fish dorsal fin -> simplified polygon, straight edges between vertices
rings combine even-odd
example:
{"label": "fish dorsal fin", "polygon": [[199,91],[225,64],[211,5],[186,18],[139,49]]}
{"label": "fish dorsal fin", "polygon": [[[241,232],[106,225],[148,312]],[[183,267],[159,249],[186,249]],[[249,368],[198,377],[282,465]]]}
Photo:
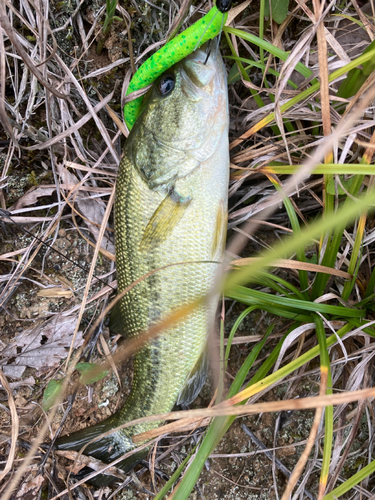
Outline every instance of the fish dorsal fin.
{"label": "fish dorsal fin", "polygon": [[146,228],[140,244],[140,250],[145,251],[149,251],[155,248],[165,241],[176,225],[179,223],[183,216],[191,201],[191,197],[183,197],[173,190],[171,190],[158,207],[153,214]]}
{"label": "fish dorsal fin", "polygon": [[197,397],[203,386],[205,382],[207,376],[208,368],[208,352],[207,347],[200,357],[192,370],[189,374],[177,398],[176,405],[189,405]]}

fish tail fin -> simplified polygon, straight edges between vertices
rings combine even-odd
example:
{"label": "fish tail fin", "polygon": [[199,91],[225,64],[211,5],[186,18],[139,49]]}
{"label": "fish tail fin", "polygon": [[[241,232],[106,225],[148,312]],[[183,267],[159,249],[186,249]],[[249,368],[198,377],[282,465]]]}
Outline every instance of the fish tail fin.
{"label": "fish tail fin", "polygon": [[[110,429],[116,427],[116,414],[97,424],[58,438],[55,443],[56,449],[61,450],[72,450],[79,451],[84,446],[92,440],[98,437],[106,432]],[[84,454],[94,456],[94,457],[102,460],[103,455],[107,441],[110,443],[113,441],[113,435],[108,436],[88,445],[83,451]]]}
{"label": "fish tail fin", "polygon": [[[109,435],[87,445],[93,438],[96,438],[118,425],[118,417],[116,414],[97,424],[73,433],[69,435],[58,438],[55,443],[56,450],[73,450],[78,451],[87,444],[82,454],[91,456],[100,460],[106,463],[110,463],[135,447],[130,438],[117,432]],[[116,464],[116,467],[121,469],[125,472],[130,472],[146,455],[149,449],[142,449],[129,457]],[[116,477],[102,474],[98,474],[95,478],[93,478],[88,482],[96,486],[105,486],[116,480]],[[86,466],[80,473],[81,478],[93,471]]]}

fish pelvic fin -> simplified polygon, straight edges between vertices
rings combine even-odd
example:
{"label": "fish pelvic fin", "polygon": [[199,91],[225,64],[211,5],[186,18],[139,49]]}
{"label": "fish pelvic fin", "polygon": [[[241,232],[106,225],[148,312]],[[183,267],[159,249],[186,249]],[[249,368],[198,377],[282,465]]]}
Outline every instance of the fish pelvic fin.
{"label": "fish pelvic fin", "polygon": [[124,328],[124,322],[122,318],[122,315],[121,311],[120,302],[117,302],[113,307],[110,312],[109,319],[109,328],[111,333],[114,334],[118,334],[127,337],[126,332]]}
{"label": "fish pelvic fin", "polygon": [[177,398],[176,405],[183,405],[187,406],[196,399],[202,388],[205,382],[207,375],[209,363],[207,346],[206,348],[199,358],[197,362],[194,367],[189,374]]}

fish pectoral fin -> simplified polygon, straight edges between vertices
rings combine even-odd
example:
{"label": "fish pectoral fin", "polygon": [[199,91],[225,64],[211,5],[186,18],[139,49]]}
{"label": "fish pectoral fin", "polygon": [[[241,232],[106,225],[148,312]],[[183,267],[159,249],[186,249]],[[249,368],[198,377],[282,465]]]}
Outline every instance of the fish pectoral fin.
{"label": "fish pectoral fin", "polygon": [[198,360],[196,364],[192,370],[189,374],[186,381],[179,394],[177,398],[176,405],[188,405],[193,402],[200,392],[205,382],[207,375],[209,362],[208,361],[208,349],[206,348]]}
{"label": "fish pectoral fin", "polygon": [[171,190],[158,207],[153,214],[146,228],[140,244],[140,249],[143,251],[149,251],[160,245],[169,235],[182,218],[191,201],[191,197],[183,197],[173,190]]}

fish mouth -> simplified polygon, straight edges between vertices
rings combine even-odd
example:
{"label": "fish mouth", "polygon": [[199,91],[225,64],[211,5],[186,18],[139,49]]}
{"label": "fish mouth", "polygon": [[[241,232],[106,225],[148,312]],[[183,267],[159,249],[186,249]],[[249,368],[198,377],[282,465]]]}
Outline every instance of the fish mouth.
{"label": "fish mouth", "polygon": [[212,39],[209,40],[201,49],[205,51],[206,57],[204,64],[207,64],[210,58],[214,61],[213,62],[215,65],[217,62],[219,50],[220,41],[221,37],[221,32],[216,38]]}
{"label": "fish mouth", "polygon": [[211,83],[215,77],[216,73],[216,69],[211,66],[205,64],[200,61],[196,61],[191,59],[188,59],[183,62],[182,67],[181,74],[183,81],[183,90],[187,82],[189,86],[193,85],[197,94],[199,95],[206,96],[211,95],[213,87]]}
{"label": "fish mouth", "polygon": [[194,55],[200,53],[199,57],[204,64],[212,63],[210,64],[216,65],[218,57],[219,51],[220,40],[220,36],[217,36],[216,38],[208,40],[204,45],[191,54]]}
{"label": "fish mouth", "polygon": [[189,99],[196,101],[206,98],[212,98],[218,83],[217,75],[219,66],[218,55],[218,40],[207,42],[204,46],[193,53],[182,61],[181,70],[182,86],[182,90]]}

